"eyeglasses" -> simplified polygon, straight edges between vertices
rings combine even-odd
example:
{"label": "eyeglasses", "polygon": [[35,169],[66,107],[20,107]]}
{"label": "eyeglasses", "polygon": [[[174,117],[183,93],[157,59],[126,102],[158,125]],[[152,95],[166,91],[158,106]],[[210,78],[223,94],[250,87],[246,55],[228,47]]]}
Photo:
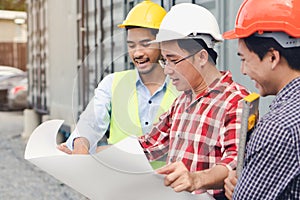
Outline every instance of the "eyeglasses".
{"label": "eyeglasses", "polygon": [[[193,56],[200,51],[197,51],[183,58],[176,61],[170,61],[172,63],[175,65],[176,65],[181,62]],[[169,61],[165,60],[166,59],[162,59],[158,60],[158,61],[160,65],[163,69],[168,65],[170,64]]]}

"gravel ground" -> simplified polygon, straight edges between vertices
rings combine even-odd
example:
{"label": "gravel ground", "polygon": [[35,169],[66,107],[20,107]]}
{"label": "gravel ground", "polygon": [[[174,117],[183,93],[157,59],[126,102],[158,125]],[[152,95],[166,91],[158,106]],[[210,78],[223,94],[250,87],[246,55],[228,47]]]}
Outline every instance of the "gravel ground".
{"label": "gravel ground", "polygon": [[54,178],[24,159],[24,152],[26,144],[26,140],[21,137],[23,130],[23,113],[19,111],[12,112],[0,112],[0,185],[0,199],[7,200],[42,200],[86,200],[87,198],[77,192]]}

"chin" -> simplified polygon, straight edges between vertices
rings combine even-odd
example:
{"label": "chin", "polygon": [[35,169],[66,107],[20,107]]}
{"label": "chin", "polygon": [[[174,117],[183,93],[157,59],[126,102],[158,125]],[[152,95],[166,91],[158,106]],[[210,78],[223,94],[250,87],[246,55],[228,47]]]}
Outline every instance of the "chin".
{"label": "chin", "polygon": [[184,87],[176,86],[175,86],[177,90],[181,92],[181,91],[185,91],[190,90]]}
{"label": "chin", "polygon": [[147,74],[151,72],[151,70],[149,69],[138,69],[138,72],[141,74]]}
{"label": "chin", "polygon": [[270,95],[264,90],[262,90],[264,89],[260,87],[258,88],[260,96],[264,97]]}
{"label": "chin", "polygon": [[147,74],[153,71],[154,68],[151,66],[146,66],[148,67],[139,68],[137,67],[138,72],[141,74]]}

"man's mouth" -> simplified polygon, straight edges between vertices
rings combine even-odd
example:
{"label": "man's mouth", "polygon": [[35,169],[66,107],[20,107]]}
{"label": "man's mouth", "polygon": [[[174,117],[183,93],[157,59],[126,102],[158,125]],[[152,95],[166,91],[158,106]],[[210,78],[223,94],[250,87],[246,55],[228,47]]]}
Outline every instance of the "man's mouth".
{"label": "man's mouth", "polygon": [[136,59],[134,60],[136,64],[141,65],[146,63],[150,61],[150,59],[148,58],[146,59]]}
{"label": "man's mouth", "polygon": [[171,78],[173,84],[176,84],[179,80],[179,78]]}

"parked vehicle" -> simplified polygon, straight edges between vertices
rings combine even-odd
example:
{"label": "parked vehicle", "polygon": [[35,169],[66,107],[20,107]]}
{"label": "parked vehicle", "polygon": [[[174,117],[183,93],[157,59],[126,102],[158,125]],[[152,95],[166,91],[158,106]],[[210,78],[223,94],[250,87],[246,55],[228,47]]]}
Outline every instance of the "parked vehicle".
{"label": "parked vehicle", "polygon": [[27,107],[27,77],[27,73],[19,69],[13,67],[5,66],[0,66],[0,110],[10,110],[23,109]]}

